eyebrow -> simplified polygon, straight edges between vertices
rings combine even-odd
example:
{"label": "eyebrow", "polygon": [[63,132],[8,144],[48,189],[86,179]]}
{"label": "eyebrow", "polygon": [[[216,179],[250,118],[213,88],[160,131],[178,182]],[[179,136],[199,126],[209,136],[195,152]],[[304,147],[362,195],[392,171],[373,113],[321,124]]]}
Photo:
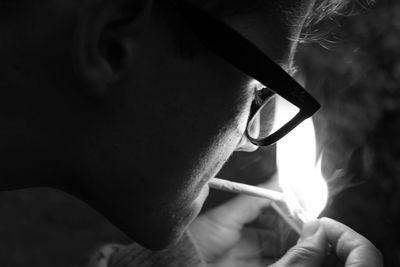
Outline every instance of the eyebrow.
{"label": "eyebrow", "polygon": [[303,17],[301,12],[306,6],[309,0],[210,0],[206,1],[200,0],[195,0],[198,4],[200,8],[213,15],[219,17],[249,16],[262,13],[264,15],[272,14],[276,12],[285,16],[287,21],[290,21],[291,24],[297,24]]}
{"label": "eyebrow", "polygon": [[277,1],[259,0],[211,0],[201,4],[204,8],[206,10],[214,14],[225,16],[245,15],[250,14],[255,10],[259,8],[266,8],[270,7],[275,6]]}

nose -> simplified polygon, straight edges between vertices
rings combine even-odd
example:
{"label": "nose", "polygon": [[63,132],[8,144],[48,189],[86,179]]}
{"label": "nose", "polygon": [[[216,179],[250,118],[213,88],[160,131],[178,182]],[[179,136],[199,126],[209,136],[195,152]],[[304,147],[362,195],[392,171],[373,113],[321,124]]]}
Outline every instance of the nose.
{"label": "nose", "polygon": [[[253,152],[258,149],[258,146],[253,144],[248,138],[245,132],[242,136],[240,141],[237,146],[235,151],[249,152]],[[249,129],[245,129],[248,130],[251,135],[253,135],[257,136],[260,130],[260,117],[257,113],[251,122],[251,126],[247,125],[246,127],[250,127]]]}
{"label": "nose", "polygon": [[253,152],[257,150],[258,148],[259,147],[250,142],[246,135],[244,133],[238,145],[237,146],[235,151],[248,152]]}

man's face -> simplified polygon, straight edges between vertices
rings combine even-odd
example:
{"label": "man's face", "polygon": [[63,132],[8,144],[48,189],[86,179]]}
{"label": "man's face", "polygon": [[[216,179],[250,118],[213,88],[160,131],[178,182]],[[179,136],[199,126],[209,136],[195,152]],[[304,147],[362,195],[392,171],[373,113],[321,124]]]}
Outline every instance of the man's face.
{"label": "man's face", "polygon": [[[64,151],[55,153],[62,154],[60,168],[63,176],[77,177],[68,183],[68,190],[82,197],[101,211],[136,241],[152,248],[160,247],[177,238],[199,211],[207,195],[207,181],[214,176],[239,144],[246,125],[254,90],[252,79],[241,72],[202,45],[178,11],[161,0],[153,5],[143,21],[124,39],[130,53],[122,54],[127,58],[121,66],[111,65],[119,71],[114,81],[108,85],[106,94],[98,101],[93,102],[85,98],[84,93],[75,88],[66,88],[59,84],[61,97],[52,100],[53,115],[47,115],[45,121],[59,130],[49,129],[57,135],[69,136],[68,140],[62,139]],[[293,40],[298,34],[301,24],[301,18],[307,10],[309,2],[283,0],[281,5],[266,5],[245,14],[224,15],[210,9],[211,13],[242,34],[283,67],[289,67],[294,44]],[[61,139],[47,139],[48,146]],[[287,11],[292,8],[298,11],[294,16]],[[80,79],[73,78],[68,84]],[[48,105],[44,100],[41,105]]]}
{"label": "man's face", "polygon": [[[121,79],[120,87],[116,89],[119,93],[114,105],[120,106],[119,112],[104,124],[105,128],[99,136],[101,141],[87,151],[96,150],[96,155],[107,155],[111,157],[103,157],[105,169],[99,168],[97,161],[92,169],[97,171],[96,177],[104,175],[110,168],[114,179],[120,181],[130,197],[130,206],[139,226],[140,233],[145,233],[144,242],[166,239],[174,239],[198,213],[207,194],[207,181],[214,176],[238,145],[245,128],[254,91],[252,79],[241,72],[202,45],[183,18],[172,6],[164,5],[155,8],[146,30],[136,44],[141,49],[135,63]],[[295,44],[289,40],[298,34],[300,21],[288,21],[290,16],[277,9],[272,12],[267,8],[241,16],[219,17],[223,21],[249,39],[277,62],[287,68],[290,64],[291,50]],[[157,12],[164,13],[169,12],[167,17],[159,18]],[[100,145],[118,143],[117,147]],[[298,7],[292,0],[294,6],[287,3],[285,7]]]}

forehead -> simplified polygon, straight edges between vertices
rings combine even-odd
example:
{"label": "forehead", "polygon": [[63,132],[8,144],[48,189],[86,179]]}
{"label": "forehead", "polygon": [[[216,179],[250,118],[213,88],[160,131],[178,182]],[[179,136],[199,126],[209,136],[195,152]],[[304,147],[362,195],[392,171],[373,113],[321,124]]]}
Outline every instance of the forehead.
{"label": "forehead", "polygon": [[205,0],[191,0],[197,2],[196,4],[211,13],[215,15],[224,17],[233,16],[238,16],[249,15],[262,12],[270,14],[283,13],[290,16],[294,16],[299,15],[302,11],[312,0]]}
{"label": "forehead", "polygon": [[301,29],[304,19],[314,0],[210,0],[206,1],[202,0],[191,0],[198,2],[197,5],[208,13],[221,20],[236,30],[257,46],[278,63],[287,62],[293,47]]}

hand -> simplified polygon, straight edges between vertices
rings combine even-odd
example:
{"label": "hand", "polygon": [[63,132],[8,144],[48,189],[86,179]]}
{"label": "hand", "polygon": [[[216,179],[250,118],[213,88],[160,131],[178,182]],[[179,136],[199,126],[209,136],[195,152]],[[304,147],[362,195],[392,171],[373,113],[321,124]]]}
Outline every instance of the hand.
{"label": "hand", "polygon": [[189,230],[199,249],[208,266],[219,267],[225,266],[230,267],[240,266],[253,267],[267,266],[263,261],[257,233],[257,229],[248,229],[243,226],[257,218],[263,208],[270,204],[270,200],[241,195],[201,215],[189,226]]}
{"label": "hand", "polygon": [[271,266],[276,267],[284,266],[309,267],[317,267],[321,266],[326,254],[325,251],[327,244],[331,244],[339,258],[343,262],[345,267],[379,267],[383,266],[381,254],[371,242],[350,228],[340,223],[328,218],[321,218],[323,219],[312,221],[304,226],[301,236],[297,245],[292,248],[277,262]]}
{"label": "hand", "polygon": [[[262,208],[267,206],[271,203],[267,200],[246,196],[240,196],[201,215],[190,225],[189,229],[205,260],[210,266],[217,267],[225,266],[230,267],[238,266],[255,267],[266,266],[266,262],[261,253],[257,234],[255,229],[246,229],[243,225],[254,220],[260,213]],[[379,267],[383,266],[381,254],[371,242],[347,226],[328,218],[323,218],[309,223],[304,226],[301,236],[297,245],[290,249],[278,262],[274,263],[271,267],[287,266],[306,267],[321,267],[324,260],[328,244],[332,246],[338,257],[346,264],[343,266],[360,267]]]}

